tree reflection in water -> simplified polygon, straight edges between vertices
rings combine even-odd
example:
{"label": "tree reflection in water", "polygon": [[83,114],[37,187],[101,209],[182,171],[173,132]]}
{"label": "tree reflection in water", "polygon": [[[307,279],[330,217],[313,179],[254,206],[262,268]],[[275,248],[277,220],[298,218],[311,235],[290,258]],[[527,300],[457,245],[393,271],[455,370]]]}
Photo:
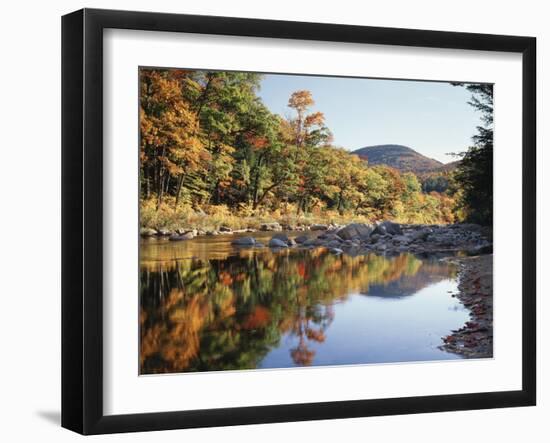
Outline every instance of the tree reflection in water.
{"label": "tree reflection in water", "polygon": [[[447,278],[455,271],[442,261],[420,259],[410,254],[404,254],[396,257],[331,255],[325,249],[273,251],[265,249],[229,254],[225,257],[154,260],[142,260],[140,272],[140,373],[145,374],[257,368],[266,355],[278,346],[283,335],[297,338],[297,345],[290,349],[291,358],[296,366],[314,365],[315,353],[311,345],[324,343],[334,317],[334,304],[345,302],[353,294],[385,296],[387,292],[394,296],[406,296],[434,282]],[[390,286],[392,291],[383,291]]]}

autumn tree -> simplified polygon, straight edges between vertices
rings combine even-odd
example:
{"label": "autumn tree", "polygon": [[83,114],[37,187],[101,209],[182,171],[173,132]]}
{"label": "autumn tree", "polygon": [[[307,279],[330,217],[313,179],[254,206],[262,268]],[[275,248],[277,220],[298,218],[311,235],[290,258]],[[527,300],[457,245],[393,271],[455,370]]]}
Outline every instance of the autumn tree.
{"label": "autumn tree", "polygon": [[311,92],[304,90],[294,92],[287,101],[293,115],[284,118],[271,112],[259,97],[261,75],[252,73],[144,68],[140,70],[140,172],[142,216],[146,226],[156,227],[179,226],[198,213],[205,216],[214,213],[255,215],[284,208],[287,214],[292,210],[298,218],[312,213],[349,218],[358,216],[373,220],[389,217],[404,221],[428,220],[432,222],[452,220],[454,212],[449,210],[454,199],[460,199],[470,215],[488,216],[474,208],[486,208],[489,195],[478,191],[486,177],[489,147],[492,153],[492,135],[491,122],[492,97],[483,85],[474,86],[472,104],[483,113],[486,125],[478,130],[474,147],[465,153],[457,177],[445,176],[454,189],[444,195],[437,180],[424,182],[424,193],[417,176],[379,165],[373,167],[345,149],[333,146],[332,137],[322,112],[317,111]]}
{"label": "autumn tree", "polygon": [[325,122],[324,113],[318,112],[307,113],[315,103],[310,91],[302,90],[293,93],[289,99],[288,106],[295,111],[296,115],[288,120],[288,134],[290,138],[286,141],[295,145],[293,160],[297,168],[298,180],[295,197],[298,213],[307,211],[315,197],[320,191],[323,184],[323,178],[326,173],[327,164],[326,159],[317,148],[326,144],[333,138]]}
{"label": "autumn tree", "polygon": [[190,172],[202,168],[209,157],[197,135],[199,123],[190,103],[181,94],[182,86],[185,81],[186,72],[165,70],[144,70],[140,71],[141,78],[140,85],[140,154],[143,191],[148,198],[153,191],[157,197],[157,208],[161,205],[164,195],[169,191],[172,179],[182,174],[184,170]]}

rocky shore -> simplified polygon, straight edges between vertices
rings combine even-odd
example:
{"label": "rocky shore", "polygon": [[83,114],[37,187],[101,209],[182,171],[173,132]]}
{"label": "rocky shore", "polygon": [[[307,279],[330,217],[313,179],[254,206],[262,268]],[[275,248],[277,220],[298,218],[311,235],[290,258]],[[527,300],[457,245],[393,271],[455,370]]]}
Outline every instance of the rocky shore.
{"label": "rocky shore", "polygon": [[[403,252],[409,252],[417,254],[434,253],[447,253],[459,251],[464,251],[471,255],[490,252],[492,248],[489,238],[481,226],[470,224],[438,225],[406,225],[386,221],[372,225],[361,223],[354,223],[343,226],[326,226],[316,225],[309,227],[309,231],[293,237],[285,233],[274,234],[267,246],[271,248],[289,248],[294,247],[311,249],[323,247],[335,254],[362,255],[373,253],[382,254],[397,254]],[[253,236],[236,238],[233,242],[234,246],[245,247],[256,247],[260,246]]]}
{"label": "rocky shore", "polygon": [[442,338],[443,342],[441,349],[461,355],[467,358],[486,358],[493,357],[493,254],[453,259],[451,260],[459,265],[459,282],[458,286],[459,292],[453,296],[457,297],[470,311],[470,320],[461,328]]}
{"label": "rocky shore", "polygon": [[[417,254],[432,253],[444,253],[463,251],[470,255],[490,253],[492,249],[490,234],[481,226],[472,224],[428,225],[400,224],[389,221],[384,221],[376,224],[354,223],[343,226],[318,224],[307,226],[285,226],[276,222],[261,224],[260,231],[275,232],[267,246],[259,242],[252,236],[236,236],[232,243],[235,247],[268,247],[278,249],[295,247],[312,249],[323,247],[335,254],[361,255],[370,253],[389,254],[408,252]],[[233,230],[222,226],[216,231],[203,231],[194,229],[173,231],[148,229],[141,229],[141,237],[166,237],[171,241],[184,241],[203,235],[224,235],[254,233],[254,229]],[[293,231],[293,235],[277,231]]]}

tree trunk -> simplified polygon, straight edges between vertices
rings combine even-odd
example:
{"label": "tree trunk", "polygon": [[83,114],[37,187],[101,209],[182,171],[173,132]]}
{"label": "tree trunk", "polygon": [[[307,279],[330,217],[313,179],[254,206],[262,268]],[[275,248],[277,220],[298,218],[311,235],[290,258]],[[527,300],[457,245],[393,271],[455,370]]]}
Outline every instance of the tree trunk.
{"label": "tree trunk", "polygon": [[337,210],[342,216],[343,210],[342,212],[343,194],[343,190],[341,190],[339,194],[338,201]]}
{"label": "tree trunk", "polygon": [[162,187],[163,186],[161,186],[158,192],[157,197],[157,205],[156,210],[158,211],[160,208],[162,201],[163,194]]}
{"label": "tree trunk", "polygon": [[183,173],[179,176],[178,181],[176,195],[175,204],[175,208],[173,209],[177,209],[179,202],[181,191],[183,184],[184,179],[184,175]]}
{"label": "tree trunk", "polygon": [[266,189],[258,200],[253,206],[253,209],[255,209],[259,206],[270,191],[282,183],[282,180],[280,180]]}
{"label": "tree trunk", "polygon": [[263,157],[264,156],[260,154],[260,155],[257,162],[254,181],[253,190],[253,207],[255,210],[258,204],[259,180],[260,170],[262,163]]}

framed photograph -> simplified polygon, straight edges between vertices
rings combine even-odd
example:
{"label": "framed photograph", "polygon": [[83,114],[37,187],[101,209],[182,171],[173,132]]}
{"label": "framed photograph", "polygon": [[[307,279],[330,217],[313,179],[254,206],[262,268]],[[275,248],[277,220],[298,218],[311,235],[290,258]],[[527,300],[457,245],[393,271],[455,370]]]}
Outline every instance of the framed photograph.
{"label": "framed photograph", "polygon": [[92,434],[536,405],[535,273],[536,242],[535,83],[535,38],[251,19],[83,9],[62,17],[62,426],[83,434]]}

